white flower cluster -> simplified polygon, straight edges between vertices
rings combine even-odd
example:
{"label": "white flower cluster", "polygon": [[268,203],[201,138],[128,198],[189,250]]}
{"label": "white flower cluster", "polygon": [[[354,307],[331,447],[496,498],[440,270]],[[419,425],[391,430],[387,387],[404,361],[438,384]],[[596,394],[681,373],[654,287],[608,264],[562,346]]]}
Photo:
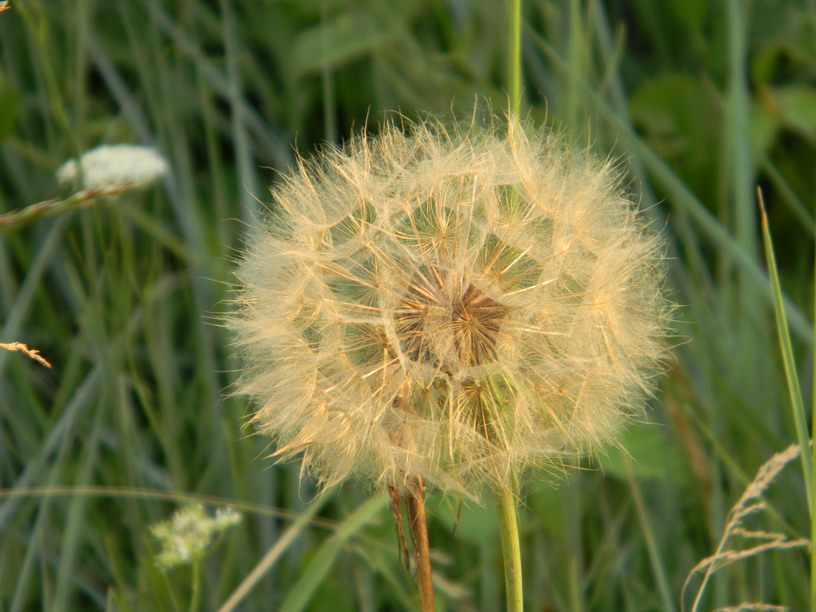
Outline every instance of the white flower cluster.
{"label": "white flower cluster", "polygon": [[230,508],[216,510],[214,517],[208,516],[202,504],[189,504],[174,513],[170,519],[152,526],[151,532],[161,545],[163,550],[157,555],[156,561],[159,566],[166,569],[179,565],[198,561],[203,557],[215,536],[240,522],[241,514]]}
{"label": "white flower cluster", "polygon": [[102,145],[86,152],[78,159],[70,159],[61,166],[57,172],[57,178],[60,183],[67,184],[80,180],[83,188],[100,185],[105,186],[128,184],[135,186],[145,186],[154,182],[166,174],[169,168],[166,160],[153,148],[135,145],[120,144],[118,145]]}

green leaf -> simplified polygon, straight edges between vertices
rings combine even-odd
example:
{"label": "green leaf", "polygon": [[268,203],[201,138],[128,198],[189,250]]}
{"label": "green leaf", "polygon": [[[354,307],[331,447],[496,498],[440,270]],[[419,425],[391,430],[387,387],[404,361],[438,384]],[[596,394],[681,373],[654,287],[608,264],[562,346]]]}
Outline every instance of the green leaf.
{"label": "green leaf", "polygon": [[315,592],[331,569],[338,556],[350,538],[380,514],[385,505],[385,495],[375,494],[339,525],[336,533],[323,544],[287,595],[286,599],[280,609],[281,612],[299,612],[306,609]]}
{"label": "green leaf", "polygon": [[294,74],[302,75],[323,68],[342,64],[372,51],[389,40],[393,34],[386,29],[376,28],[369,18],[354,19],[348,14],[344,14],[330,22],[305,30],[296,38],[293,53]]}
{"label": "green leaf", "polygon": [[671,0],[670,4],[671,12],[675,18],[679,20],[685,27],[689,28],[702,29],[706,18],[710,12],[711,7],[709,3],[704,0]]}
{"label": "green leaf", "polygon": [[[531,501],[528,505],[534,515],[530,518],[543,527],[553,536],[564,537],[564,526],[567,520],[566,515],[565,487],[557,482],[551,482],[544,484],[542,488],[531,495]],[[522,510],[520,515],[525,516],[532,514]]]}
{"label": "green leaf", "polygon": [[816,88],[798,84],[776,88],[772,94],[777,106],[782,122],[793,130],[809,138],[816,138]]}
{"label": "green leaf", "polygon": [[757,101],[753,101],[751,107],[750,125],[751,135],[751,141],[756,159],[760,158],[763,154],[767,153],[775,141],[779,130],[780,122],[778,116],[769,109],[767,105]]}
{"label": "green leaf", "polygon": [[4,141],[11,133],[15,127],[18,114],[19,104],[19,92],[8,83],[3,73],[0,71],[0,142]]}
{"label": "green leaf", "polygon": [[670,161],[686,182],[690,184],[695,192],[703,194],[710,192],[714,179],[718,152],[710,144],[711,132],[718,121],[712,99],[698,79],[685,74],[673,73],[664,73],[645,82],[631,98],[630,107],[633,122],[639,126],[647,142],[663,158]]}
{"label": "green leaf", "polygon": [[429,514],[443,523],[451,533],[455,532],[455,539],[478,545],[482,543],[485,539],[494,537],[498,530],[498,525],[496,521],[495,510],[492,506],[481,506],[475,503],[461,502],[452,497],[433,496],[427,498]]}
{"label": "green leaf", "polygon": [[406,23],[418,4],[417,0],[408,0],[395,5],[395,9],[386,14],[376,10],[353,12],[347,11],[334,16],[311,28],[302,31],[295,39],[293,53],[293,65],[295,75],[302,75],[329,67],[336,67],[375,51],[405,31]]}
{"label": "green leaf", "polygon": [[677,482],[683,479],[685,474],[684,461],[680,450],[667,435],[664,427],[651,423],[646,423],[633,426],[624,431],[617,444],[605,447],[597,456],[597,463],[603,471],[624,480],[627,479],[626,453],[630,458],[633,472],[637,478],[652,478]]}

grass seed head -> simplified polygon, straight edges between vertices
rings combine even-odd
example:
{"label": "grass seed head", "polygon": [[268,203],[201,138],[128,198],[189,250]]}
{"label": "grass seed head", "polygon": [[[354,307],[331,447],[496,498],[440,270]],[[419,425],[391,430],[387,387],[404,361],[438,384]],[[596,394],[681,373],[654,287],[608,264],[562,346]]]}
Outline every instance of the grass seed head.
{"label": "grass seed head", "polygon": [[304,161],[273,190],[273,212],[252,238],[239,267],[238,313],[230,321],[245,362],[239,390],[256,402],[255,424],[274,439],[279,457],[303,456],[304,468],[328,486],[351,476],[399,489],[415,474],[439,489],[472,495],[508,485],[512,476],[530,468],[545,468],[611,440],[627,418],[639,411],[663,356],[668,305],[662,294],[664,275],[661,243],[622,192],[612,164],[570,149],[548,131],[527,129],[512,117],[504,129],[481,125],[447,130],[436,124],[386,125],[378,137],[359,135],[342,148],[329,148],[312,161]]}

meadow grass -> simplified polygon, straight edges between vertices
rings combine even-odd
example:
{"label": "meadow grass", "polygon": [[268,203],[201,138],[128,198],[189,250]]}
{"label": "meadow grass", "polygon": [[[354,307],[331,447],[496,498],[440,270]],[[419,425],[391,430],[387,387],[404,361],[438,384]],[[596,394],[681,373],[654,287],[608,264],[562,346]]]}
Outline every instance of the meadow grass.
{"label": "meadow grass", "polygon": [[[0,350],[0,610],[174,610],[197,600],[204,611],[230,602],[245,610],[390,610],[416,607],[412,577],[402,567],[385,495],[348,484],[311,504],[316,491],[295,462],[273,466],[267,441],[245,427],[250,407],[230,394],[237,366],[220,320],[230,307],[233,260],[267,200],[267,186],[301,154],[308,156],[321,141],[339,142],[364,126],[373,132],[386,111],[468,115],[474,103],[506,108],[506,6],[488,0],[384,3],[377,0],[238,1],[168,0],[19,0],[0,15],[0,214],[38,202],[71,200],[53,175],[64,161],[102,143],[132,142],[158,147],[173,169],[159,186],[101,197],[74,213],[36,220],[0,236],[0,343],[24,342],[52,364],[49,370],[17,351]],[[691,569],[718,550],[734,507],[760,466],[803,436],[789,403],[791,368],[798,369],[803,407],[812,393],[813,169],[816,134],[816,8],[812,2],[526,1],[524,11],[521,94],[533,120],[563,129],[576,144],[614,155],[631,178],[630,189],[670,240],[671,283],[679,309],[674,360],[644,423],[629,427],[621,443],[564,476],[529,487],[519,512],[527,610],[634,611],[690,609],[700,578],[681,603],[681,590]],[[504,601],[498,525],[491,510],[432,494],[427,501],[437,601],[446,610],[500,610]],[[706,610],[759,601],[805,611],[811,604],[808,552],[799,550],[768,550],[712,573],[699,605]],[[194,597],[192,568],[159,569],[150,526],[166,519],[186,500],[236,508],[245,519],[220,537],[201,564],[200,592]],[[747,517],[746,529],[782,534],[792,542],[811,536],[805,480],[793,460],[761,494],[767,511]],[[755,186],[762,185],[779,271],[778,293],[766,273]],[[791,345],[783,362],[774,317],[774,299],[785,306]]]}

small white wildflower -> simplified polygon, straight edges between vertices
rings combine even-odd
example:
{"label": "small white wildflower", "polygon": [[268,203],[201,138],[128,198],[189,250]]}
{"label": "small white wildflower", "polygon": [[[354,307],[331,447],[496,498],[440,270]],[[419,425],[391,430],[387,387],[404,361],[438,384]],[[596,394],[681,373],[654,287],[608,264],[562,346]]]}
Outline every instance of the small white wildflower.
{"label": "small white wildflower", "polygon": [[201,504],[190,504],[175,512],[169,520],[151,526],[151,532],[162,546],[162,551],[156,556],[156,563],[165,570],[178,565],[199,561],[204,556],[214,537],[242,520],[240,513],[230,508],[225,510],[218,509],[213,517],[208,515]]}
{"label": "small white wildflower", "polygon": [[81,187],[86,188],[96,185],[111,185],[130,184],[134,186],[145,186],[153,183],[168,172],[168,163],[154,148],[135,145],[121,144],[119,145],[103,145],[90,150],[83,154],[78,161],[71,158],[59,168],[56,175],[60,184],[69,184],[77,180],[81,168]]}
{"label": "small white wildflower", "polygon": [[216,510],[213,521],[219,530],[223,530],[230,527],[238,524],[241,520],[241,514],[232,508],[228,508],[224,509],[220,508]]}

